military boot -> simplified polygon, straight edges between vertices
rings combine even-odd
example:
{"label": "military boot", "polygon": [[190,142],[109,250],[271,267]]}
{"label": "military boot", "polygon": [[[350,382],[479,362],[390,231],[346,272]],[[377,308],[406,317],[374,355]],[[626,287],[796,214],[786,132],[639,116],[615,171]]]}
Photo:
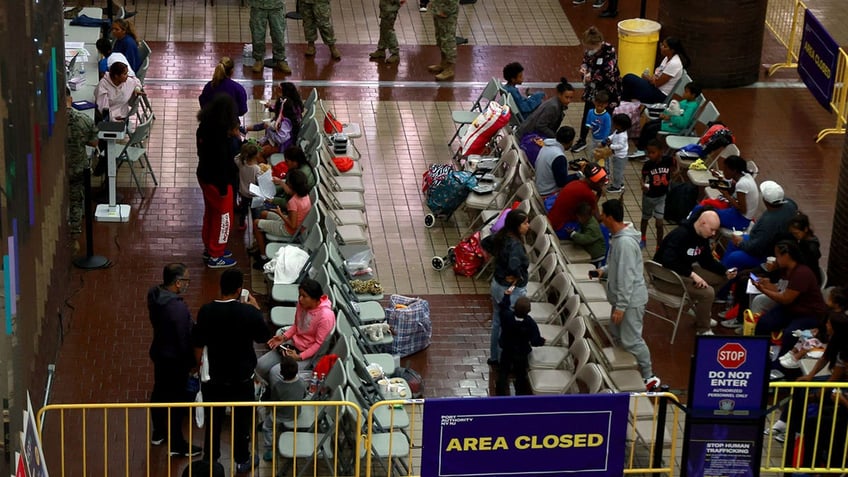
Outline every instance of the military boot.
{"label": "military boot", "polygon": [[398,52],[392,52],[385,62],[388,64],[395,64],[399,63],[399,56]]}
{"label": "military boot", "polygon": [[382,59],[386,57],[386,54],[384,49],[379,49],[378,47],[378,49],[370,53],[369,54],[369,58],[373,60],[378,59]]}
{"label": "military boot", "polygon": [[435,74],[441,73],[441,71],[445,68],[446,64],[446,62],[444,56],[445,55],[441,55],[440,64],[429,65],[427,68],[428,72]]}
{"label": "military boot", "polygon": [[332,59],[336,60],[340,60],[341,58],[341,54],[337,47],[334,45],[330,45],[329,48]]}
{"label": "military boot", "polygon": [[305,51],[305,56],[310,57],[315,56],[316,51],[314,42],[309,42]]}
{"label": "military boot", "polygon": [[252,70],[254,73],[262,73],[262,72],[264,68],[264,61],[262,60],[256,60],[253,65]]}
{"label": "military boot", "polygon": [[454,76],[454,64],[450,63],[446,63],[441,72],[440,72],[434,76],[437,81],[443,81],[452,79]]}
{"label": "military boot", "polygon": [[290,74],[293,72],[292,71],[286,60],[283,60],[275,62],[274,67],[276,69],[284,74]]}

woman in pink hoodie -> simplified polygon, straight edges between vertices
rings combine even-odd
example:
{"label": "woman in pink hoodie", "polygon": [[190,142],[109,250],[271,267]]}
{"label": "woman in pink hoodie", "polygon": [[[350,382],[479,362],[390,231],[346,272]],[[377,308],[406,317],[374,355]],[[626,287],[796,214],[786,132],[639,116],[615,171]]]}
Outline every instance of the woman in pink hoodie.
{"label": "woman in pink hoodie", "polygon": [[279,364],[283,353],[297,361],[301,371],[313,367],[319,350],[324,342],[331,334],[335,326],[335,316],[329,299],[323,292],[322,286],[316,280],[306,277],[299,286],[299,294],[295,317],[295,323],[284,333],[273,337],[267,344],[271,350],[258,360],[256,371],[259,376],[268,383],[280,378],[279,373]]}

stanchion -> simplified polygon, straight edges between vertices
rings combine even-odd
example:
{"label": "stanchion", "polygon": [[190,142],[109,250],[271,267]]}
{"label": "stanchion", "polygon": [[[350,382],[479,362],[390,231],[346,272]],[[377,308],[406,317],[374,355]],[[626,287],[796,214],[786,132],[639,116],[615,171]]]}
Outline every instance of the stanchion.
{"label": "stanchion", "polygon": [[[660,395],[657,410],[657,424],[656,435],[654,439],[655,444],[652,464],[652,468],[659,468],[663,466],[664,435],[666,422],[666,417],[668,406],[668,397]],[[670,389],[668,385],[661,385],[658,392],[667,393]],[[662,474],[653,474],[657,476]]]}
{"label": "stanchion", "polygon": [[296,3],[296,9],[295,11],[286,13],[286,18],[296,20],[302,20],[301,7],[301,0],[297,0]]}
{"label": "stanchion", "polygon": [[88,270],[102,268],[108,265],[111,262],[104,256],[94,255],[93,244],[94,239],[93,232],[93,216],[91,208],[91,172],[90,167],[86,167],[84,173],[84,198],[83,202],[86,240],[86,256],[74,258],[72,263],[79,268]]}

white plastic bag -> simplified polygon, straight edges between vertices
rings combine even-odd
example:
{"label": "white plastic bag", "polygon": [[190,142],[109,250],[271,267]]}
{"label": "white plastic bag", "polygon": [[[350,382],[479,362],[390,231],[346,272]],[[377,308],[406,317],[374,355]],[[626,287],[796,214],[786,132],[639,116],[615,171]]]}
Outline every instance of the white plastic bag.
{"label": "white plastic bag", "polygon": [[[193,410],[195,410],[195,422],[198,428],[202,428],[205,423],[205,411],[204,407],[197,407]],[[198,391],[196,395],[195,402],[199,403],[203,401],[202,391]]]}
{"label": "white plastic bag", "polygon": [[349,259],[344,262],[347,272],[352,277],[362,275],[364,271],[368,270],[367,274],[371,271],[369,266],[374,256],[372,250],[368,249],[352,255]]}
{"label": "white plastic bag", "polygon": [[200,368],[200,376],[201,382],[207,382],[211,379],[209,372],[208,347],[204,346],[202,353]]}
{"label": "white plastic bag", "polygon": [[292,284],[296,282],[303,268],[309,260],[309,253],[295,246],[283,246],[277,252],[274,258],[274,284]]}

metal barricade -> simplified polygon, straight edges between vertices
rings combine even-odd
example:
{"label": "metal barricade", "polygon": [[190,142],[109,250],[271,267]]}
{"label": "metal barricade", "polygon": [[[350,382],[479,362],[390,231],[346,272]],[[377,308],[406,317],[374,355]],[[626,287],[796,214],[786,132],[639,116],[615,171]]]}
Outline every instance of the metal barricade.
{"label": "metal barricade", "polygon": [[835,79],[833,92],[830,103],[831,110],[836,114],[836,124],[834,128],[828,128],[824,129],[818,133],[816,142],[820,142],[826,136],[832,134],[845,134],[846,123],[848,125],[848,88],[846,88],[846,82],[848,82],[848,55],[844,48],[840,48],[835,75]]}
{"label": "metal barricade", "polygon": [[768,74],[770,76],[780,69],[797,67],[805,12],[807,8],[801,0],[769,0],[765,20],[766,27],[770,30],[778,42],[787,49],[785,62],[773,64],[769,69]]}
{"label": "metal barricade", "polygon": [[[205,429],[195,428],[195,416],[203,408],[206,430],[215,424],[215,414],[224,415],[220,454],[228,475],[236,475],[236,465],[229,449],[235,437],[235,419],[239,409],[250,414],[250,457],[255,460],[264,453],[262,417],[270,412],[271,462],[260,463],[263,470],[270,469],[273,476],[290,470],[292,476],[309,475],[359,475],[361,453],[354,450],[362,448],[362,411],[356,404],[346,401],[301,401],[297,402],[239,402],[159,404],[145,403],[105,404],[64,404],[48,405],[38,411],[37,420],[46,460],[53,475],[63,476],[120,475],[170,476],[181,475],[192,459],[169,455],[171,426],[183,424],[171,421],[171,412],[176,409],[187,409],[189,423],[182,432],[189,443],[200,441]],[[160,449],[152,445],[151,412],[156,409],[166,409],[168,428]],[[288,420],[277,414],[285,409],[292,409],[293,413]],[[299,464],[298,459],[307,459],[307,464]],[[259,468],[251,463],[251,472]],[[190,468],[187,475],[197,474]],[[226,408],[230,409],[229,415],[222,411]]]}

